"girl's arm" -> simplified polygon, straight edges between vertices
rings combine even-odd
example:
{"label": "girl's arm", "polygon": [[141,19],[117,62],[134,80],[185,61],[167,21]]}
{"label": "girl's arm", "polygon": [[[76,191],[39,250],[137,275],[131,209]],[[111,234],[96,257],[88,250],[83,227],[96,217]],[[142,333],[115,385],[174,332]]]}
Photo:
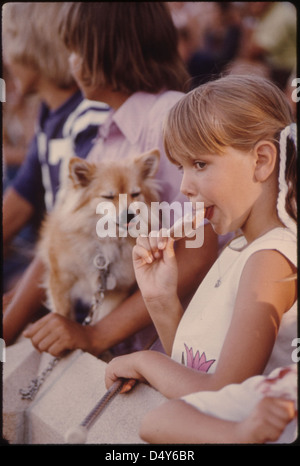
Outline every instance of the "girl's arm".
{"label": "girl's arm", "polygon": [[295,416],[294,402],[278,398],[263,398],[243,421],[237,422],[225,420],[209,415],[203,413],[197,409],[181,400],[172,400],[165,403],[148,413],[142,421],[140,431],[140,435],[143,440],[149,443],[156,444],[197,444],[201,443],[226,444],[230,443],[234,444],[239,443],[245,444],[273,442],[279,438],[287,425]]}
{"label": "girl's arm", "polygon": [[275,250],[263,250],[255,253],[248,259],[241,276],[232,319],[221,353],[216,372],[224,385],[233,382],[238,383],[254,375],[262,373],[269,359],[275,343],[283,314],[290,309],[297,298],[297,280],[283,281],[288,277],[296,272],[296,268],[282,254]]}
{"label": "girl's arm", "polygon": [[230,383],[239,383],[254,375],[262,373],[270,356],[278,331],[282,316],[292,305],[296,298],[297,289],[295,281],[281,281],[295,272],[295,268],[278,251],[267,250],[254,253],[248,260],[241,277],[231,324],[226,337],[215,372],[211,374],[200,372],[186,367],[159,353],[149,352],[143,352],[118,358],[108,365],[106,381],[109,387],[118,377],[135,378],[146,381],[168,398],[177,398],[193,392],[205,390],[217,390]]}
{"label": "girl's arm", "polygon": [[201,383],[210,382],[210,387],[212,387],[211,381],[214,375],[201,373],[178,363],[165,354],[154,351],[140,351],[115,358],[107,365],[105,376],[105,382],[108,389],[114,382],[120,378],[128,379],[130,383],[123,385],[122,393],[129,391],[132,387],[130,379],[134,379],[139,381],[148,383],[167,398],[178,398],[186,394],[199,391]]}
{"label": "girl's arm", "polygon": [[145,237],[139,237],[133,252],[133,259],[137,281],[147,309],[156,328],[166,354],[171,354],[176,331],[183,314],[183,309],[217,258],[218,244],[218,238],[208,223],[204,228],[204,245],[200,248],[186,248],[186,237],[176,242],[176,257],[174,251],[174,240],[170,238],[163,238],[155,236]]}

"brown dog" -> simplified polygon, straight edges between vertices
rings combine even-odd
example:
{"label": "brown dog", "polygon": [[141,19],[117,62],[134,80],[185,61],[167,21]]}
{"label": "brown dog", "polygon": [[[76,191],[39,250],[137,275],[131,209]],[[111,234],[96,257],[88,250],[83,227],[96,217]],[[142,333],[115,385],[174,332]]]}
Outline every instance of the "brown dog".
{"label": "brown dog", "polygon": [[[38,252],[46,267],[46,275],[43,285],[46,289],[49,309],[62,315],[74,318],[74,302],[78,298],[89,306],[99,298],[101,288],[104,293],[104,300],[96,311],[93,321],[101,319],[129,295],[135,284],[135,279],[132,261],[132,250],[136,239],[129,234],[128,225],[134,216],[128,208],[132,202],[140,201],[150,207],[150,203],[159,200],[158,185],[154,177],[158,169],[160,156],[158,151],[154,150],[134,158],[115,160],[103,160],[96,165],[78,158],[71,158],[69,165],[69,181],[61,191],[55,207],[46,219],[42,228]],[[96,229],[100,220],[104,220],[104,213],[110,222],[111,234],[101,238]],[[126,205],[121,206],[125,196],[127,200]],[[99,204],[102,213],[99,218]]]}

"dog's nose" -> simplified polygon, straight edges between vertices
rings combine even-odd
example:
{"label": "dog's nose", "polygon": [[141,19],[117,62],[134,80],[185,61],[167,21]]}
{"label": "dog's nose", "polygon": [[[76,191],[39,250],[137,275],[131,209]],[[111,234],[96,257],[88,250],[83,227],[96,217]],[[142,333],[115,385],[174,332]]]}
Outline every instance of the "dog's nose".
{"label": "dog's nose", "polygon": [[127,223],[129,224],[131,220],[133,220],[135,217],[137,215],[129,211],[127,211]]}
{"label": "dog's nose", "polygon": [[120,226],[127,227],[131,220],[132,220],[135,218],[136,214],[131,211],[127,209],[125,210],[123,210],[119,216],[119,224]]}

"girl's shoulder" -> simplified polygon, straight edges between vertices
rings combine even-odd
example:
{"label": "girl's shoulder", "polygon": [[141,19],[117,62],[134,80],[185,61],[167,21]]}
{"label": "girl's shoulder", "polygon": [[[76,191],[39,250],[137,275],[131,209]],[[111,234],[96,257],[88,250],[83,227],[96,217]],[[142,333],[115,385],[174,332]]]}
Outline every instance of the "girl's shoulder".
{"label": "girl's shoulder", "polygon": [[286,256],[288,260],[297,266],[297,240],[293,232],[287,228],[279,227],[273,229],[256,239],[252,243],[248,244],[243,236],[233,239],[227,247],[232,250],[242,252],[245,259],[248,258],[253,254],[261,250],[275,250]]}

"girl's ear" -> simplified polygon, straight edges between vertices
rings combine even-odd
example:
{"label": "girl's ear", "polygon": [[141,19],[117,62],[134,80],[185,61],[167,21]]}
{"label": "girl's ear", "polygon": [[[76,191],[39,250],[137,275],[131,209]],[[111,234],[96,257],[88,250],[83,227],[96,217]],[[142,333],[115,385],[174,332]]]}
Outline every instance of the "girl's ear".
{"label": "girl's ear", "polygon": [[273,143],[269,141],[264,140],[258,142],[254,148],[255,153],[256,157],[255,176],[256,180],[262,182],[267,180],[273,172],[276,166],[277,156],[277,151],[276,147]]}

